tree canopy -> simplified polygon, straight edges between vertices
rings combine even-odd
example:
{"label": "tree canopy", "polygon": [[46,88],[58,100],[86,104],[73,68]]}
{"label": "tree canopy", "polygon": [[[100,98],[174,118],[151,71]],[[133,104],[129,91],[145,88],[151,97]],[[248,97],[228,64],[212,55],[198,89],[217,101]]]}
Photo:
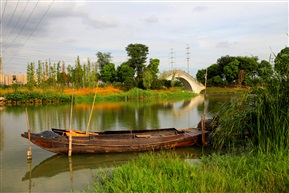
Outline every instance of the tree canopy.
{"label": "tree canopy", "polygon": [[275,64],[274,69],[279,75],[286,75],[288,78],[289,62],[289,47],[285,47],[287,48],[282,49],[277,55],[274,61]]}
{"label": "tree canopy", "polygon": [[129,66],[133,68],[136,72],[137,78],[142,78],[142,73],[144,69],[147,58],[147,56],[149,53],[149,49],[146,45],[142,44],[137,44],[129,44],[126,48],[127,54],[129,58],[127,62]]}
{"label": "tree canopy", "polygon": [[[260,83],[263,80],[267,77],[271,77],[273,73],[272,66],[268,61],[263,60],[258,64],[258,57],[254,56],[249,57],[247,56],[231,56],[227,55],[220,58],[216,60],[218,62],[208,67],[207,80],[207,86],[215,86],[234,85],[251,85],[254,79],[258,79]],[[205,69],[200,69],[197,73],[196,77],[199,82],[204,83]]]}

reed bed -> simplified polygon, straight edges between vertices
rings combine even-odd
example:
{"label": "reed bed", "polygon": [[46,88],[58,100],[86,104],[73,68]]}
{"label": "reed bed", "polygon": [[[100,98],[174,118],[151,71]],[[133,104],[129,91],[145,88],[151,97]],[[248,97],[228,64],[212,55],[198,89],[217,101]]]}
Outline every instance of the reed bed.
{"label": "reed bed", "polygon": [[163,153],[149,153],[141,156],[137,159],[115,169],[112,173],[102,172],[96,173],[94,183],[90,185],[84,192],[113,192],[117,193],[136,192],[154,192],[158,193],[175,192],[198,192],[202,193],[213,192],[232,192],[236,193],[253,192],[289,192],[289,174],[288,176],[289,167],[288,163],[289,159],[288,155],[278,154],[270,154],[265,156],[264,154],[228,155],[219,155],[215,154],[208,156],[203,156],[200,163],[190,164],[183,159],[171,153]]}
{"label": "reed bed", "polygon": [[265,153],[271,152],[288,151],[289,147],[289,80],[285,77],[276,76],[275,78],[269,79],[263,87],[254,87],[244,95],[242,99],[233,101],[223,106],[218,114],[217,119],[219,123],[219,126],[214,133],[214,146],[220,149],[222,148],[233,149],[242,147],[247,148],[252,148],[257,151]]}

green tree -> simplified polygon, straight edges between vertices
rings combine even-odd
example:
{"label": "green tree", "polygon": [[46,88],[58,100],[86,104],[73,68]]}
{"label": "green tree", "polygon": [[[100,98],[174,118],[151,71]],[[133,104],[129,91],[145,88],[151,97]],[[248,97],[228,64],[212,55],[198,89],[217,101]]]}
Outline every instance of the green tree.
{"label": "green tree", "polygon": [[135,82],[133,78],[129,77],[127,77],[124,82],[123,86],[124,90],[128,91],[129,90],[135,87]]}
{"label": "green tree", "polygon": [[147,56],[149,52],[149,48],[146,45],[142,44],[129,44],[126,48],[127,54],[129,58],[128,63],[129,66],[133,68],[136,72],[138,80],[142,78],[142,73],[145,67],[146,59],[147,61]]}
{"label": "green tree", "polygon": [[73,84],[74,80],[74,72],[72,71],[74,71],[73,67],[69,64],[67,67],[67,84],[70,85],[68,84]]}
{"label": "green tree", "polygon": [[116,72],[117,77],[117,81],[121,82],[123,83],[127,78],[131,78],[133,79],[135,72],[133,68],[131,68],[126,62],[124,63],[123,63],[119,66],[117,68],[117,74]]}
{"label": "green tree", "polygon": [[267,79],[272,77],[273,73],[273,67],[268,61],[264,60],[263,60],[259,63],[258,67],[257,72],[258,77],[262,79],[263,80],[267,80]]}
{"label": "green tree", "polygon": [[36,69],[37,79],[37,85],[40,86],[43,80],[43,65],[41,61],[39,59],[38,64],[38,68]]}
{"label": "green tree", "polygon": [[32,63],[28,63],[27,68],[27,84],[29,84],[33,86],[36,84],[35,77],[35,66],[34,62],[30,62]]}
{"label": "green tree", "polygon": [[56,69],[56,77],[57,83],[63,83],[61,67],[61,63],[62,62],[58,61]]}
{"label": "green tree", "polygon": [[228,65],[228,64],[232,62],[237,58],[232,56],[227,55],[225,56],[223,56],[217,60],[217,65],[218,63],[222,72],[221,77],[224,76],[224,67]]}
{"label": "green tree", "polygon": [[274,61],[275,65],[274,66],[274,70],[280,75],[284,75],[288,77],[289,65],[289,47],[286,47],[280,51],[277,55]]}
{"label": "green tree", "polygon": [[159,59],[153,59],[151,58],[148,66],[147,67],[147,68],[150,72],[152,76],[152,77],[154,80],[158,78],[159,68],[158,69],[160,61]]}
{"label": "green tree", "polygon": [[206,69],[201,69],[200,71],[199,69],[196,75],[196,77],[198,81],[199,82],[203,84],[205,83],[205,81]]}
{"label": "green tree", "polygon": [[49,77],[47,81],[48,85],[51,86],[55,85],[57,79],[57,75],[56,64],[54,63],[53,65],[49,65]]}
{"label": "green tree", "polygon": [[218,75],[216,76],[215,76],[211,79],[212,83],[212,85],[223,85],[224,83],[223,79]]}
{"label": "green tree", "polygon": [[145,69],[143,73],[143,86],[148,90],[151,86],[153,80],[153,76],[150,70],[149,69]]}
{"label": "green tree", "polygon": [[153,79],[151,86],[151,90],[152,89],[160,90],[163,86],[164,87],[163,83],[164,81],[157,79]]}
{"label": "green tree", "polygon": [[73,72],[74,72],[74,82],[75,86],[77,89],[81,87],[83,87],[83,70],[82,65],[81,65],[79,56],[77,56],[76,64],[75,68]]}
{"label": "green tree", "polygon": [[245,57],[239,56],[235,58],[239,61],[238,83],[238,84],[242,84],[244,79],[252,79],[253,75],[255,75],[257,71],[258,65],[258,57],[253,57],[255,56],[249,57]]}
{"label": "green tree", "polygon": [[98,66],[100,71],[102,71],[103,67],[108,64],[112,61],[112,58],[111,53],[107,52],[107,53],[98,52],[96,53]]}
{"label": "green tree", "polygon": [[63,61],[61,69],[61,76],[60,83],[64,85],[66,85],[68,82],[68,78],[67,74],[65,70],[65,64]]}
{"label": "green tree", "polygon": [[237,80],[239,70],[238,65],[239,67],[239,62],[236,58],[235,60],[231,62],[226,66],[224,68],[224,72],[226,79],[229,83],[232,83]]}
{"label": "green tree", "polygon": [[104,82],[109,83],[111,83],[115,81],[116,74],[115,65],[112,63],[108,63],[110,64],[105,65],[102,70],[100,75],[100,79]]}
{"label": "green tree", "polygon": [[96,62],[94,63],[92,63],[90,76],[89,81],[89,87],[93,88],[94,87],[96,86],[98,79],[98,63]]}
{"label": "green tree", "polygon": [[[212,65],[208,67],[207,74],[207,85],[212,85],[210,86],[219,85],[220,80],[219,78],[223,79],[221,77],[223,73],[223,71],[220,66],[219,64],[212,64]],[[215,78],[219,77],[218,80],[218,81],[216,81],[217,79]]]}

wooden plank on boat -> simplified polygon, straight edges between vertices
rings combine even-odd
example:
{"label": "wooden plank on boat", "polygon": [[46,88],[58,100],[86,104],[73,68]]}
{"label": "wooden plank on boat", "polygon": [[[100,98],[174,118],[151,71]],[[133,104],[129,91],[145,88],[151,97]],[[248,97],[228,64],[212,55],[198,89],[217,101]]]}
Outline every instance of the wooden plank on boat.
{"label": "wooden plank on boat", "polygon": [[150,138],[151,136],[152,135],[141,134],[137,134],[139,135],[134,135],[138,138]]}
{"label": "wooden plank on boat", "polygon": [[[87,135],[84,131],[74,130],[72,132],[72,136],[83,136],[94,135],[98,135],[98,133],[92,132],[88,132]],[[70,136],[70,132],[68,131],[66,131],[65,134],[66,136]]]}

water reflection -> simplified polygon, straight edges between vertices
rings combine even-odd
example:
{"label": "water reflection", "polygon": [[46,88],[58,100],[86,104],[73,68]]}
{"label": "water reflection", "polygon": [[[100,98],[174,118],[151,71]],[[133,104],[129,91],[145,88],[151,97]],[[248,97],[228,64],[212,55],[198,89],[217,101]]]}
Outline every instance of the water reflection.
{"label": "water reflection", "polygon": [[47,158],[34,167],[31,171],[26,172],[22,180],[23,181],[35,178],[50,178],[57,175],[61,173],[75,171],[86,169],[97,169],[114,167],[120,165],[137,156],[139,154],[125,153],[123,154],[110,154],[88,155],[74,155],[70,158],[66,155],[59,155],[57,154]]}
{"label": "water reflection", "polygon": [[[114,153],[110,154],[86,155],[76,155],[69,157],[66,155],[54,155],[45,159],[38,164],[32,168],[32,163],[30,160],[28,163],[28,170],[22,178],[22,181],[28,181],[29,192],[33,192],[33,184],[39,179],[45,180],[50,180],[54,178],[59,178],[59,176],[66,176],[66,180],[70,179],[70,188],[72,192],[75,183],[77,185],[78,181],[74,179],[80,177],[75,175],[76,172],[86,170],[90,172],[89,178],[93,179],[93,175],[97,170],[102,171],[102,170],[109,171],[116,167],[126,163],[131,160],[135,159],[140,156],[148,152],[136,152],[134,153]],[[187,147],[184,148],[178,148],[173,151],[169,150],[163,151],[164,152],[171,153],[179,156],[183,158],[198,158],[201,154],[205,154],[210,153],[210,150],[205,150],[196,146],[194,149]],[[159,152],[152,152],[155,153],[161,153]]]}
{"label": "water reflection", "polygon": [[[177,127],[181,124],[175,124],[174,121],[169,121],[170,125],[165,125],[161,122],[168,120],[177,120],[184,117],[193,116],[187,119],[193,120],[194,118],[196,124],[200,118],[200,112],[191,112],[196,106],[200,106],[203,101],[203,96],[198,96],[190,100],[174,102],[155,103],[149,104],[145,102],[127,103],[98,104],[93,107],[93,112],[89,130],[92,131],[117,130],[155,129],[163,127]],[[70,104],[58,105],[34,106],[27,106],[29,117],[29,122],[32,132],[40,132],[52,128],[64,128],[66,129],[70,127]],[[72,129],[85,130],[89,117],[92,106],[85,104],[77,104],[73,106],[73,112]],[[17,107],[6,107],[6,113],[13,113],[14,117],[23,116],[24,106],[19,106]],[[194,126],[189,124],[181,125],[181,127],[189,127]]]}
{"label": "water reflection", "polygon": [[[23,138],[19,135],[27,130],[25,110],[26,106],[6,106],[0,110],[0,142],[1,162],[0,166],[2,183],[0,188],[5,192],[67,192],[73,190],[80,190],[86,188],[88,183],[92,181],[92,174],[96,169],[100,169],[114,167],[115,164],[122,164],[129,160],[138,156],[140,154],[110,154],[88,155],[74,155],[70,161],[67,156],[60,156],[44,150],[32,144],[33,161],[27,165],[26,154],[28,147],[27,139]],[[91,131],[141,129],[171,128],[170,127],[180,128],[196,126],[203,112],[203,95],[189,100],[183,100],[171,102],[148,102],[95,104],[90,127]],[[27,106],[30,127],[32,132],[40,132],[54,127],[59,128],[69,128],[70,110],[70,104],[61,105]],[[76,129],[85,130],[89,117],[91,105],[79,104],[73,106],[73,113],[72,128]],[[232,96],[227,98],[224,96],[207,96],[207,107],[208,117],[213,116],[216,109],[225,101],[231,100]],[[194,154],[190,157],[199,156],[198,151],[203,151],[192,147],[173,150],[181,154]]]}

